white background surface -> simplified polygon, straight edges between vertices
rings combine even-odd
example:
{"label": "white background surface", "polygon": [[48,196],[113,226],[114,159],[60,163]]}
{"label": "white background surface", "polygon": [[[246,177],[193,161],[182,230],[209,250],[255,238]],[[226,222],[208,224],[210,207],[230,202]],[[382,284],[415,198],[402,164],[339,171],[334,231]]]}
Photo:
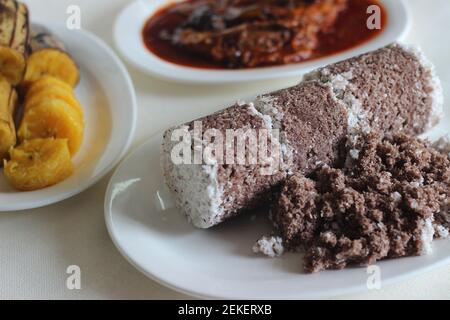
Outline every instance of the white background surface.
{"label": "white background surface", "polygon": [[[116,299],[171,299],[190,298],[162,287],[142,275],[123,259],[112,244],[106,230],[103,217],[103,200],[108,177],[95,186],[80,195],[50,207],[10,214],[6,213],[0,214],[0,298]],[[247,85],[235,85],[203,87],[168,83],[145,75],[134,69],[130,68],[137,92],[139,108],[138,127],[134,147],[143,142],[150,136],[162,130],[170,124],[190,119],[207,111],[212,101],[218,106],[225,106],[233,100],[263,90],[285,86],[296,80],[264,82]],[[409,41],[422,45],[426,53],[438,66],[438,70],[449,70],[440,74],[443,81],[450,82],[450,34],[450,3],[446,0],[409,0],[415,22]],[[65,23],[67,5],[79,5],[82,11],[82,27],[91,31],[103,38],[107,43],[112,44],[111,30],[115,16],[128,1],[122,0],[28,0],[32,20],[47,21],[54,23]],[[329,298],[380,299],[428,299],[450,299],[450,265],[402,283],[357,295]],[[81,290],[67,290],[66,285],[66,268],[71,265],[78,265],[81,269]],[[197,114],[193,114],[188,105],[184,108],[179,107],[187,99],[196,105]],[[153,116],[158,113],[158,122]]]}

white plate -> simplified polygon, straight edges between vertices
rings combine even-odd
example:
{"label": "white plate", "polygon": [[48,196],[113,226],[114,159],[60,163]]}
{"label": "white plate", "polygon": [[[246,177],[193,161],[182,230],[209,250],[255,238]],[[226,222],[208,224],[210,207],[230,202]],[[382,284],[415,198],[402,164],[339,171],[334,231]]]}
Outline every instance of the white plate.
{"label": "white plate", "polygon": [[83,143],[81,148],[74,158],[75,172],[70,178],[54,186],[34,192],[15,192],[8,184],[1,170],[0,172],[0,211],[12,211],[35,208],[51,204],[68,198],[84,190],[96,182],[115,166],[127,150],[132,139],[135,128],[137,109],[135,93],[132,82],[126,69],[114,52],[101,40],[85,31],[72,31],[63,26],[50,26],[50,30],[59,37],[64,40],[69,51],[79,65],[81,72],[81,80],[76,90],[76,94],[84,108],[86,129]]}
{"label": "white plate", "polygon": [[114,28],[114,38],[117,48],[128,61],[138,68],[151,74],[177,81],[195,83],[224,83],[250,81],[294,76],[298,76],[315,68],[349,58],[356,55],[371,51],[403,38],[406,34],[410,26],[410,16],[406,6],[404,0],[381,0],[389,14],[388,23],[384,32],[379,36],[369,42],[350,50],[327,57],[308,62],[283,66],[270,67],[247,70],[206,70],[182,66],[167,62],[152,53],[145,47],[142,37],[142,30],[146,20],[159,9],[174,0],[138,0],[129,4],[117,17]]}
{"label": "white plate", "polygon": [[[156,135],[129,156],[118,168],[111,180],[106,194],[105,205],[105,219],[111,238],[124,257],[143,273],[158,282],[173,289],[202,298],[243,299],[294,299],[331,297],[357,291],[368,290],[367,285],[369,278],[366,268],[356,268],[339,271],[328,271],[312,275],[302,273],[302,257],[298,254],[287,254],[276,260],[254,255],[251,250],[256,238],[272,230],[262,211],[259,215],[245,215],[209,230],[202,230],[192,227],[177,209],[169,209],[171,202],[163,183],[159,162],[161,137]],[[432,256],[405,258],[380,262],[380,280],[383,287],[392,283],[450,263],[450,240],[434,241]],[[448,117],[442,128],[450,124]]]}

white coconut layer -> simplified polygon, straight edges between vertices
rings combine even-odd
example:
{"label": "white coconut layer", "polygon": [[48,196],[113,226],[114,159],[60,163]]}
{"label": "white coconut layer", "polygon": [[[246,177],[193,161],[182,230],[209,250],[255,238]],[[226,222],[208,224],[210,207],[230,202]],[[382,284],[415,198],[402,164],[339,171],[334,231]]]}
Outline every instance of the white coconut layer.
{"label": "white coconut layer", "polygon": [[[186,125],[170,129],[166,134],[162,145],[161,162],[167,186],[173,192],[177,207],[182,210],[193,225],[199,228],[208,228],[220,222],[220,218],[223,214],[222,199],[223,190],[219,185],[217,177],[217,164],[203,165],[193,164],[175,164],[172,158],[172,152],[175,146],[179,144],[179,140],[172,139],[172,134],[176,128],[188,134],[190,133]],[[191,142],[184,141],[187,147],[191,148]]]}
{"label": "white coconut layer", "polygon": [[426,130],[430,129],[439,123],[442,119],[444,115],[443,102],[444,104],[444,97],[441,82],[438,76],[434,65],[426,56],[419,46],[403,44],[397,44],[406,51],[414,55],[418,60],[424,69],[430,72],[429,87],[432,88],[432,92],[430,94],[432,101],[432,108],[429,121]]}
{"label": "white coconut layer", "polygon": [[333,95],[333,99],[347,110],[347,120],[348,132],[350,136],[356,137],[361,134],[370,132],[370,126],[368,121],[369,115],[364,109],[360,100],[353,95],[349,89],[353,89],[354,85],[350,82],[353,78],[353,74],[352,69],[342,74],[331,74],[328,68],[324,67],[323,69],[317,70],[305,75],[305,81],[319,81],[324,84],[329,86],[331,88]]}
{"label": "white coconut layer", "polygon": [[421,254],[423,255],[427,255],[432,253],[432,244],[434,237],[434,232],[435,232],[433,224],[433,220],[434,219],[430,218],[424,221],[424,223],[421,236],[422,246]]}

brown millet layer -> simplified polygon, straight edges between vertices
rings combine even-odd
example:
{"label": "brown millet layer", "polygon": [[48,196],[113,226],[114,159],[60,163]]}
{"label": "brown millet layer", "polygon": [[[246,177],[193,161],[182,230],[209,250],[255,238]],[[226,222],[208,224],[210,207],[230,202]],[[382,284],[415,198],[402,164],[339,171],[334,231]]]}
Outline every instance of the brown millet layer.
{"label": "brown millet layer", "polygon": [[338,98],[344,101],[352,101],[355,97],[360,103],[362,108],[367,114],[368,125],[373,129],[382,132],[402,132],[413,135],[423,133],[432,123],[436,119],[431,119],[433,101],[431,93],[436,89],[432,87],[432,71],[424,67],[414,54],[397,44],[392,44],[379,50],[343,61],[323,68],[306,75],[305,79],[312,79],[324,82],[329,82],[337,76],[350,75],[348,83],[344,92],[337,92]]}

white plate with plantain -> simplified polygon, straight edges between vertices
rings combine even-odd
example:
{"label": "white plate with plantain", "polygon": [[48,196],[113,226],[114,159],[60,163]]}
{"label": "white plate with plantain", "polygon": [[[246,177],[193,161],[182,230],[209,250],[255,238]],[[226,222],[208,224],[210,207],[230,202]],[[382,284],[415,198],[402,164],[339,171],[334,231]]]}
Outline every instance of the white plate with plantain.
{"label": "white plate with plantain", "polygon": [[[47,26],[41,30],[34,25],[29,28],[30,40],[27,50],[23,49],[24,42],[17,33],[10,36],[17,38],[15,47],[2,45],[2,38],[9,38],[0,34],[0,68],[3,60],[14,56],[16,67],[1,73],[0,82],[0,157],[2,164],[0,171],[0,212],[15,211],[45,206],[74,196],[94,184],[116,165],[128,149],[134,133],[137,115],[136,97],[131,79],[126,69],[118,57],[103,41],[83,30],[70,30],[63,26]],[[18,70],[24,60],[26,65],[22,74]],[[16,78],[22,78],[18,85],[11,80],[18,82]],[[65,39],[63,44],[56,39]],[[24,51],[25,60],[20,59]]]}

